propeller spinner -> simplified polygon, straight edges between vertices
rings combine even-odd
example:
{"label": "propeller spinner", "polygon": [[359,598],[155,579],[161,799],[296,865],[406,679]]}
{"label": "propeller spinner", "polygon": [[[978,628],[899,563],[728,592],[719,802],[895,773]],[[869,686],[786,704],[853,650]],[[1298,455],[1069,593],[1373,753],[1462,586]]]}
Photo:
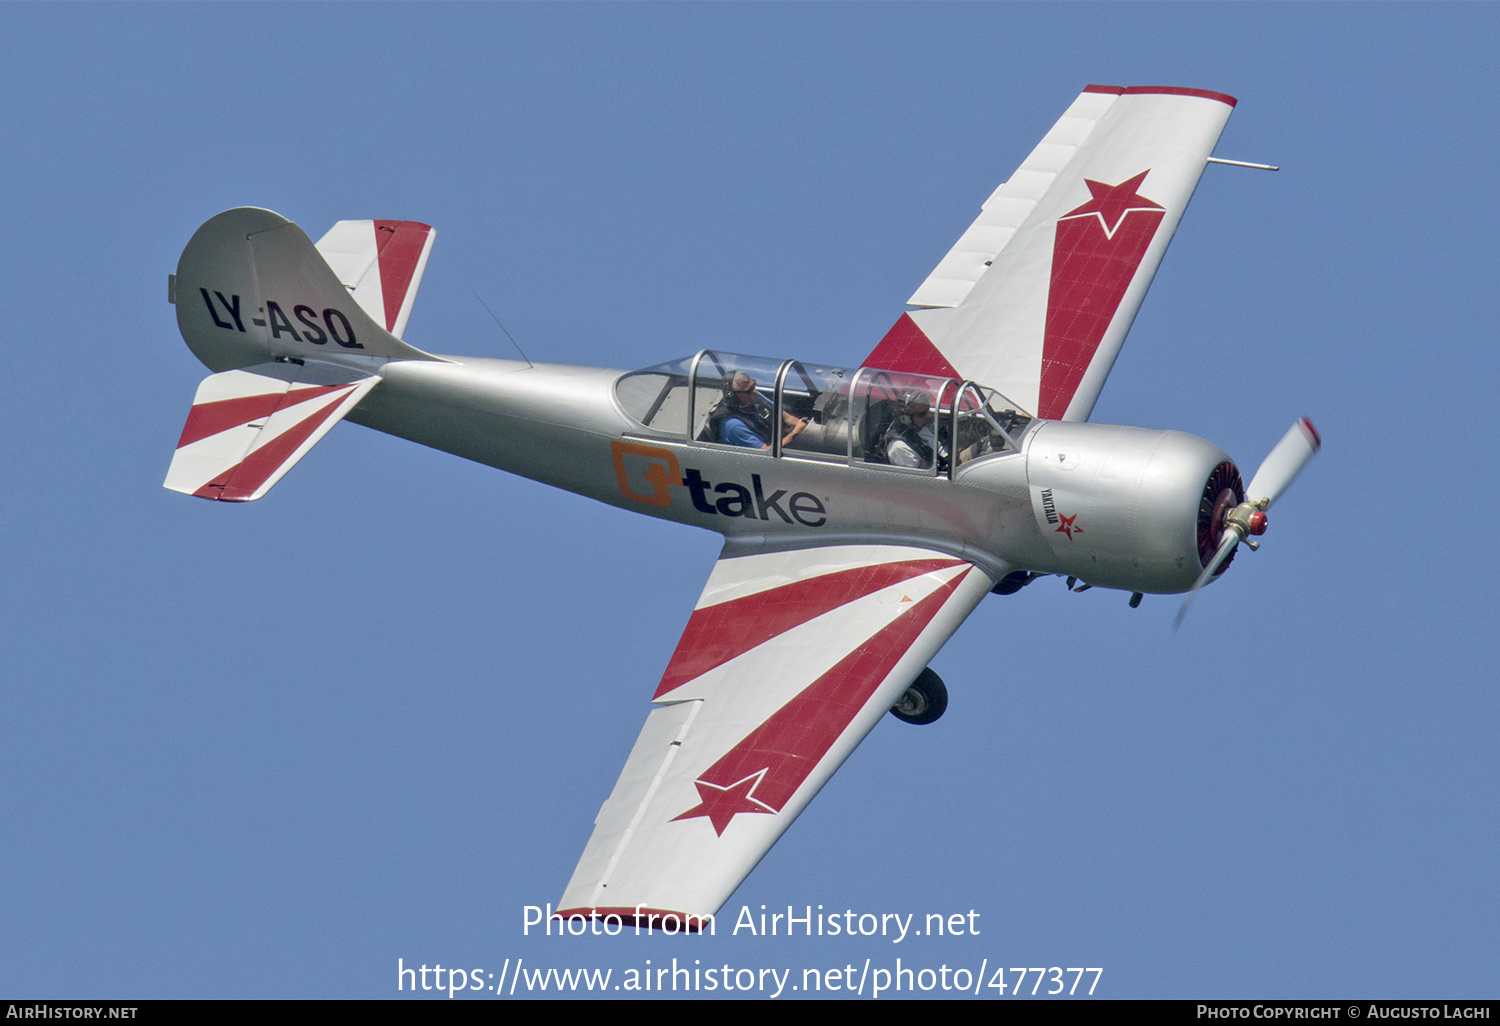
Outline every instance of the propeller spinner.
{"label": "propeller spinner", "polygon": [[1241,542],[1256,550],[1259,543],[1249,540],[1249,535],[1263,535],[1268,525],[1266,511],[1287,489],[1321,446],[1320,437],[1309,419],[1304,417],[1294,424],[1263,461],[1245,491],[1246,500],[1226,512],[1223,518],[1224,527],[1215,552],[1189,591],[1175,619],[1174,629],[1179,627],[1199,591],[1215,575]]}

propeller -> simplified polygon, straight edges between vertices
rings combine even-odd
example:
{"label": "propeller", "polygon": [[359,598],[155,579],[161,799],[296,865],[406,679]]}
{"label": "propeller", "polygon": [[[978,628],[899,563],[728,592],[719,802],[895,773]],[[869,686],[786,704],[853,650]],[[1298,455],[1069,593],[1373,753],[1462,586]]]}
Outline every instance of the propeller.
{"label": "propeller", "polygon": [[1321,446],[1320,437],[1308,418],[1302,417],[1283,437],[1265,458],[1245,490],[1246,500],[1224,515],[1224,529],[1215,553],[1194,583],[1178,612],[1174,622],[1174,630],[1180,626],[1197,594],[1213,577],[1239,544],[1244,541],[1253,551],[1260,546],[1247,536],[1263,534],[1268,526],[1266,510],[1280,498]]}

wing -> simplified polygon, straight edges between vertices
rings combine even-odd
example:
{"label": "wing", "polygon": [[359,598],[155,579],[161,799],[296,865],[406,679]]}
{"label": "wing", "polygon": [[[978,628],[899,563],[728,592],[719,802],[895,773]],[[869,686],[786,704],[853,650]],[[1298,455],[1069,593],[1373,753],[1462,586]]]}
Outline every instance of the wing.
{"label": "wing", "polygon": [[558,916],[619,916],[624,923],[660,927],[667,916],[680,917],[668,927],[677,929],[718,909],[995,583],[985,572],[960,559],[926,549],[884,545],[852,545],[720,557],[654,695],[651,711],[561,900]]}
{"label": "wing", "polygon": [[1087,420],[1175,229],[1236,101],[1224,94],[1168,87],[1118,87],[1089,85],[1010,179],[987,200],[980,215],[907,302],[921,309],[903,315],[865,362],[870,366],[971,379],[997,389],[1018,405],[1048,419]]}

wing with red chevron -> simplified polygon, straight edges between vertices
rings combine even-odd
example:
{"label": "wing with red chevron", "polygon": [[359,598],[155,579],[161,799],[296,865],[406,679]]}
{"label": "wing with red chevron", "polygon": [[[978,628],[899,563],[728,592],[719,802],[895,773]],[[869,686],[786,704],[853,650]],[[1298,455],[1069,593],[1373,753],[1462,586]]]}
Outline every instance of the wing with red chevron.
{"label": "wing with red chevron", "polygon": [[1087,420],[1164,253],[1236,101],[1221,93],[1174,87],[1088,86],[1016,172],[986,200],[980,215],[907,302],[918,309],[903,315],[864,363],[870,366],[981,381],[1043,419]]}
{"label": "wing with red chevron", "polygon": [[559,915],[618,916],[622,922],[672,930],[715,912],[995,584],[984,571],[960,559],[928,549],[888,545],[844,545],[720,557],[653,697],[653,707],[560,903]]}

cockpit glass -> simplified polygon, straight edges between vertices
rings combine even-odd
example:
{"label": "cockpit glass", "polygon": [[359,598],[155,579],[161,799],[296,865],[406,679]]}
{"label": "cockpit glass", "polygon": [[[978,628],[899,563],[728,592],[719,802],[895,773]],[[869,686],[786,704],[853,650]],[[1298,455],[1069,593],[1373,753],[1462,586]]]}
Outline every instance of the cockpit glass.
{"label": "cockpit glass", "polygon": [[953,430],[955,442],[955,467],[987,455],[1017,451],[1019,439],[1032,418],[1004,396],[994,390],[969,383],[960,390]]}
{"label": "cockpit glass", "polygon": [[846,368],[791,361],[786,365],[781,393],[783,424],[789,435],[784,440],[782,451],[785,456],[847,460],[849,441],[849,392],[853,371]]}
{"label": "cockpit glass", "polygon": [[693,438],[698,441],[752,448],[769,448],[772,442],[775,386],[782,361],[764,357],[704,350],[697,358],[693,373]]}
{"label": "cockpit glass", "polygon": [[1031,416],[994,390],[944,377],[866,367],[854,369],[703,349],[700,353],[623,375],[614,386],[622,410],[653,434],[709,444],[739,446],[791,458],[848,461],[943,474],[982,456],[1013,451]]}
{"label": "cockpit glass", "polygon": [[957,384],[953,379],[866,367],[860,369],[853,390],[854,421],[856,425],[852,457],[863,462],[941,473],[948,465],[947,425],[943,413],[952,407]]}
{"label": "cockpit glass", "polygon": [[694,358],[686,357],[623,375],[615,384],[616,398],[629,416],[641,424],[657,432],[681,436],[686,435],[688,408],[688,373]]}

